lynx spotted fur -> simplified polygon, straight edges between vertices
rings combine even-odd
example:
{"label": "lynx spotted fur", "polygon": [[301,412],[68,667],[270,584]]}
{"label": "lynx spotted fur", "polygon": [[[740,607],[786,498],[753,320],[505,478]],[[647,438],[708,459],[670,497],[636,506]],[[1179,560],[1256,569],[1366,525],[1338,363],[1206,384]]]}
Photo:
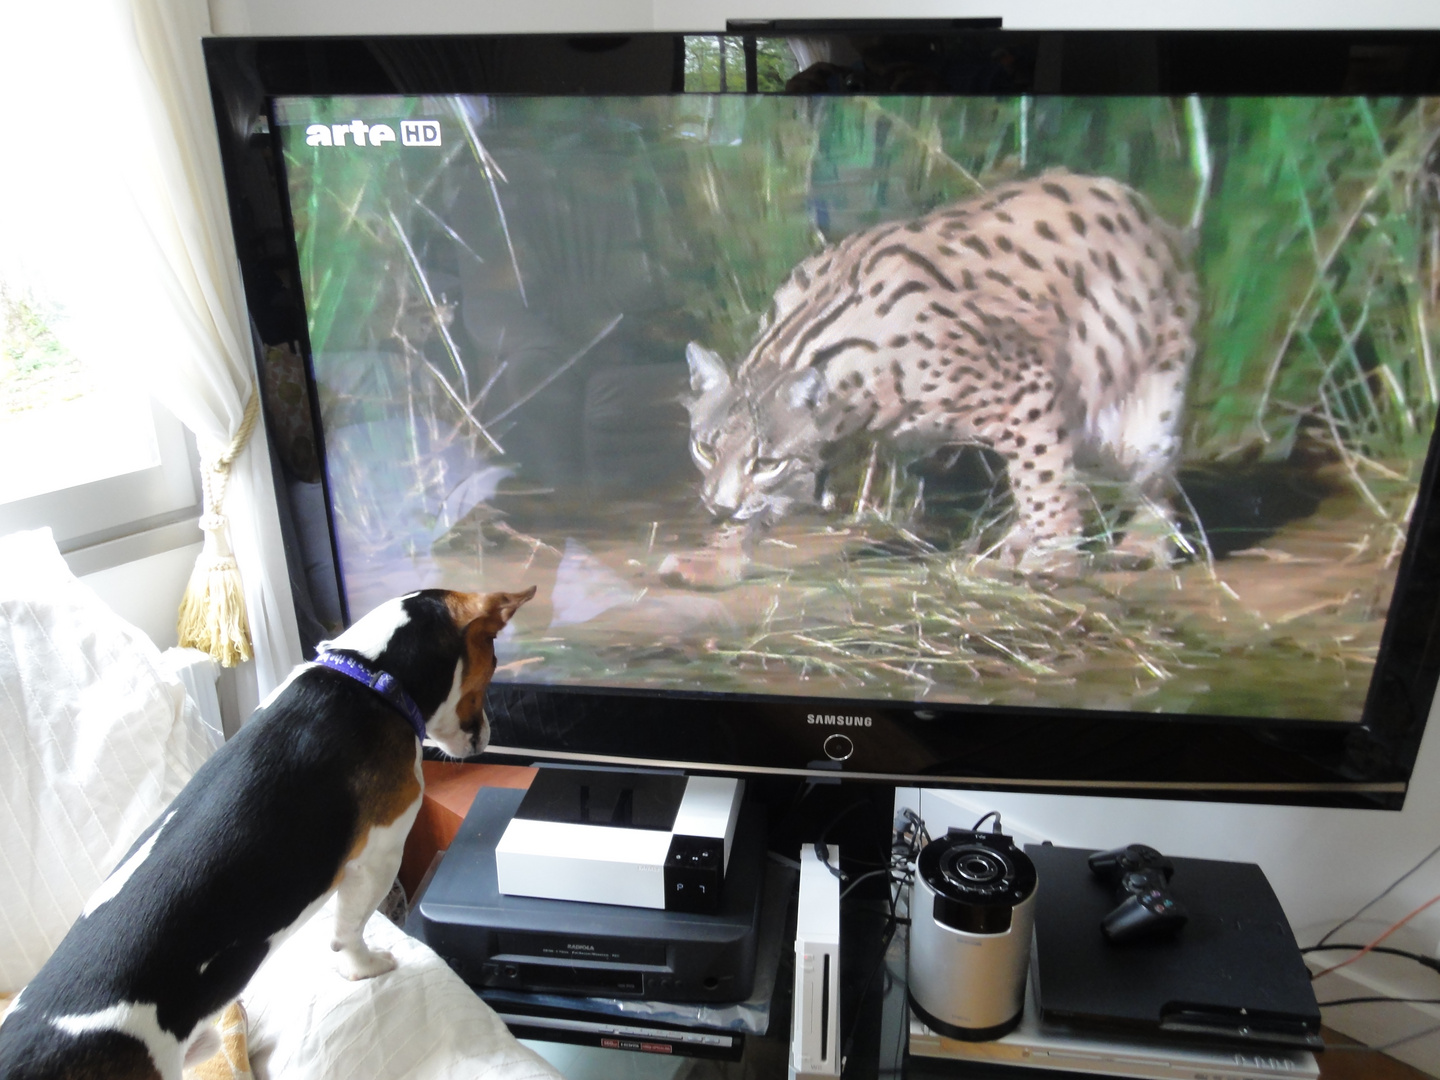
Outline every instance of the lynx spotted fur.
{"label": "lynx spotted fur", "polygon": [[796,503],[813,502],[828,458],[846,439],[875,439],[901,460],[915,460],[948,447],[977,443],[1003,456],[1016,515],[1002,548],[1021,565],[1074,547],[1083,532],[1087,497],[1076,471],[1098,470],[1125,482],[1150,505],[1174,468],[1198,299],[1181,238],[1136,191],[1111,179],[1053,172],[1005,185],[913,220],[885,224],[852,234],[800,263],[777,291],[752,347],[732,374],[720,356],[695,342],[687,350],[691,379],[691,453],[703,475],[702,498],[710,513],[733,522],[775,522]]}

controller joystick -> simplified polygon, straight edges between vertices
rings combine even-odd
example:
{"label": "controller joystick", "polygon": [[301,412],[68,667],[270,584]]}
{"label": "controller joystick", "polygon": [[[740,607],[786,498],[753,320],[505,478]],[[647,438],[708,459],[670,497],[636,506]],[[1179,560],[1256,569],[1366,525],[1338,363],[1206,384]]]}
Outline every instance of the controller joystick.
{"label": "controller joystick", "polygon": [[1126,847],[1092,854],[1088,861],[1092,874],[1114,886],[1117,906],[1102,919],[1101,928],[1108,940],[1117,944],[1172,935],[1188,921],[1188,913],[1168,887],[1174,871],[1173,863],[1159,851],[1145,845],[1133,844]]}

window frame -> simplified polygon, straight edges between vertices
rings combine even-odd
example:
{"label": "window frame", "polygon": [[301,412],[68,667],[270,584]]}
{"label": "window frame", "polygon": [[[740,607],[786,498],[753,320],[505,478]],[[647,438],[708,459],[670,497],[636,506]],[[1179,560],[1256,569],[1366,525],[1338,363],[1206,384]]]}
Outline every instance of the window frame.
{"label": "window frame", "polygon": [[160,460],[159,465],[40,494],[0,505],[0,534],[49,526],[62,554],[77,575],[92,573],[200,541],[201,490],[199,480],[199,456],[194,437],[174,415],[153,399],[149,403]]}

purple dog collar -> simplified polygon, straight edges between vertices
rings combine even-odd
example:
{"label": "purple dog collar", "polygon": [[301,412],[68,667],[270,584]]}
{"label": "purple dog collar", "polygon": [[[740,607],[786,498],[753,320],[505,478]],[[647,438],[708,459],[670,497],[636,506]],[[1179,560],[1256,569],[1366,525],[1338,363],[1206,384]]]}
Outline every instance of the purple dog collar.
{"label": "purple dog collar", "polygon": [[371,666],[355,657],[322,651],[315,656],[316,663],[345,675],[364,685],[382,696],[386,702],[399,711],[406,717],[422,743],[426,737],[425,721],[417,706],[392,675],[380,669]]}

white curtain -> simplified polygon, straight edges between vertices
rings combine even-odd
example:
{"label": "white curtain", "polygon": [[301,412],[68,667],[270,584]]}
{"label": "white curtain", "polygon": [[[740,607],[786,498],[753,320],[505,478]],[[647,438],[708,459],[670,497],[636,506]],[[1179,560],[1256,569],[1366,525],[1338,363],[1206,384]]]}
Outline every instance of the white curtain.
{"label": "white curtain", "polygon": [[[195,434],[203,458],[222,452],[238,429],[255,380],[250,338],[229,228],[216,134],[200,43],[210,26],[205,0],[50,0],[0,8],[0,96],[7,104],[7,128],[0,150],[7,200],[0,208],[0,245],[66,304],[73,338],[88,360],[115,365],[123,375],[141,383]],[[262,426],[233,466],[225,511],[244,586],[260,696],[279,684],[302,654],[286,572],[270,466]]]}

